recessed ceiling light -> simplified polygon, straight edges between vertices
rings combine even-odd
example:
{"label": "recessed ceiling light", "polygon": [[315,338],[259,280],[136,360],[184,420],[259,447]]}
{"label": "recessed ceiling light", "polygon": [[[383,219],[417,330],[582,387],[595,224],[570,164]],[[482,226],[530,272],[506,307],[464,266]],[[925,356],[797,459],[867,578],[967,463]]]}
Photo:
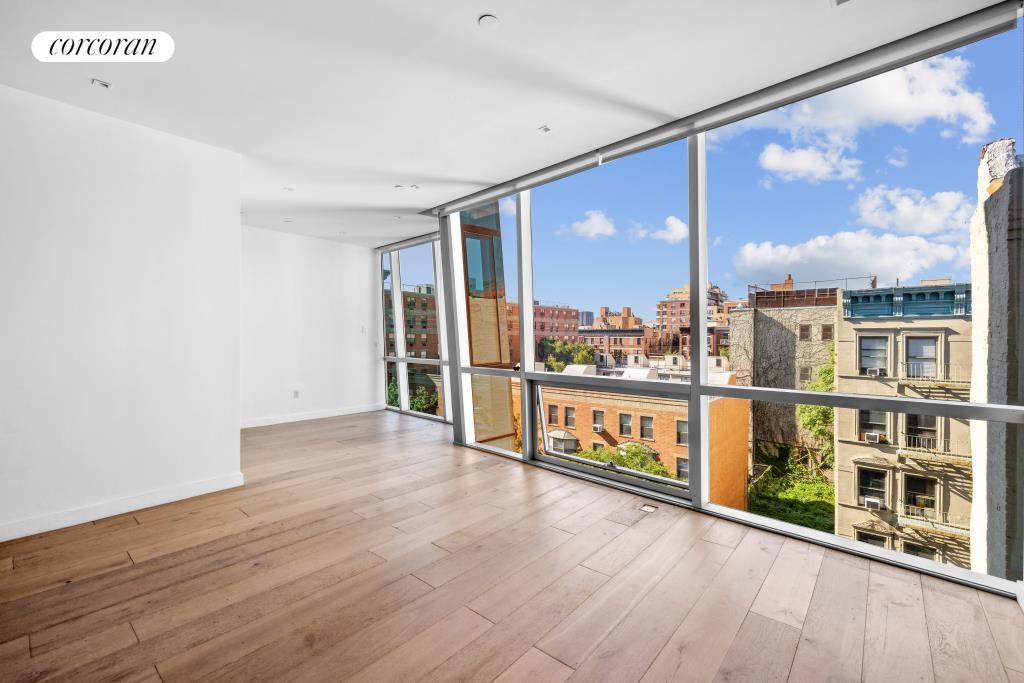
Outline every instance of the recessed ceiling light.
{"label": "recessed ceiling light", "polygon": [[494,15],[490,14],[483,14],[478,17],[478,25],[484,28],[494,28],[500,23],[498,18]]}
{"label": "recessed ceiling light", "polygon": [[285,223],[292,223],[294,222],[293,219],[287,218],[282,220]]}
{"label": "recessed ceiling light", "polygon": [[404,188],[404,186],[400,184],[396,184],[392,186],[395,189],[400,189]]}
{"label": "recessed ceiling light", "polygon": [[544,133],[547,133],[551,131],[551,129],[547,124],[539,126],[537,130]]}
{"label": "recessed ceiling light", "polygon": [[409,187],[412,189],[419,189],[419,186],[415,184],[411,184]]}
{"label": "recessed ceiling light", "polygon": [[104,89],[109,89],[112,83],[98,79],[94,78],[90,80],[92,85],[100,87]]}
{"label": "recessed ceiling light", "polygon": [[295,191],[295,188],[288,186],[283,186],[283,188],[282,189],[286,191],[291,192]]}
{"label": "recessed ceiling light", "polygon": [[394,218],[396,219],[400,219],[403,217],[400,215],[394,215]]}

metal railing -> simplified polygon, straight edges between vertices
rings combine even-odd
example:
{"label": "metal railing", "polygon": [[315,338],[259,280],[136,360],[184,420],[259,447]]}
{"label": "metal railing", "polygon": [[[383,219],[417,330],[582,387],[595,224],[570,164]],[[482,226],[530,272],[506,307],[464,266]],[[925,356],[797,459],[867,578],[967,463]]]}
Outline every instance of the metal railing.
{"label": "metal railing", "polygon": [[949,459],[959,461],[969,461],[971,456],[970,444],[968,440],[959,439],[937,438],[939,437],[900,433],[900,446],[902,450],[917,454],[921,454],[942,459]]}
{"label": "metal railing", "polygon": [[971,364],[945,364],[929,361],[915,361],[913,362],[899,362],[898,378],[901,382],[911,384],[934,384],[969,385],[971,381]]}
{"label": "metal railing", "polygon": [[917,495],[911,502],[900,501],[897,508],[898,514],[898,524],[928,531],[963,537],[970,537],[969,519],[958,516],[953,516],[937,510],[934,497],[923,495]]}

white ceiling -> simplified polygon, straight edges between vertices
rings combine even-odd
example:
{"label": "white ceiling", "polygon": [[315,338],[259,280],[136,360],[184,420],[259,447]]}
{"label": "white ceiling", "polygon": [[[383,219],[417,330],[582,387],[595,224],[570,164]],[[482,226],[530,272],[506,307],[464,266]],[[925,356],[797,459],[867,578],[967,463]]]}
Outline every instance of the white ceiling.
{"label": "white ceiling", "polygon": [[[173,2],[147,0],[0,0],[0,83],[241,153],[243,223],[365,245],[379,245],[436,229],[436,222],[418,212],[995,3],[991,0],[855,0],[834,8],[830,0],[433,0],[424,1],[236,0]],[[175,56],[164,64],[73,64],[36,62],[28,47],[37,31],[58,30],[162,30],[173,35]],[[476,17],[487,12],[500,17],[496,28],[479,28]],[[112,82],[108,91],[90,85],[91,77]]]}

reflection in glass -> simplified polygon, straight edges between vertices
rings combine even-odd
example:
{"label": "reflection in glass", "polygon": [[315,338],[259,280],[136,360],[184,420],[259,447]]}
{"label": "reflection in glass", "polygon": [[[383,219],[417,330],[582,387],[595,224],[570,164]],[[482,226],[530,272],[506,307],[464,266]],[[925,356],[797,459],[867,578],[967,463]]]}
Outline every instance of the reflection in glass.
{"label": "reflection in glass", "polygon": [[520,403],[520,383],[518,379],[480,375],[472,375],[470,383],[472,393],[473,421],[476,442],[506,451],[518,453],[522,453],[522,437],[519,411]]}
{"label": "reflection in glass", "polygon": [[396,408],[400,408],[400,392],[398,374],[396,367],[397,364],[393,362],[386,362],[386,404],[391,407]]}
{"label": "reflection in glass", "polygon": [[384,334],[385,342],[385,355],[392,356],[396,354],[394,309],[392,304],[393,290],[391,259],[390,252],[384,252],[381,258],[383,301]]}
{"label": "reflection in glass", "polygon": [[402,303],[405,322],[406,344],[406,356],[433,359],[439,359],[439,345],[437,303],[433,250],[432,242],[399,250],[402,286]]}
{"label": "reflection in glass", "polygon": [[470,364],[474,366],[512,368],[519,363],[519,333],[516,274],[516,230],[515,203],[512,198],[503,198],[460,212],[468,323]]}
{"label": "reflection in glass", "polygon": [[439,366],[426,365],[409,363],[407,369],[410,410],[430,415],[443,416],[443,408],[444,404],[442,390],[443,384]]}

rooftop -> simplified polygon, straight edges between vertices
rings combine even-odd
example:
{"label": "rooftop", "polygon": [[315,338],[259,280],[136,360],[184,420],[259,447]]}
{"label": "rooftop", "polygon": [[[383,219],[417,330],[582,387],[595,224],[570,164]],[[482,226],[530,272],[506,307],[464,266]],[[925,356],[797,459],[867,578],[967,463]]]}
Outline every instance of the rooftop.
{"label": "rooftop", "polygon": [[969,317],[971,313],[971,283],[946,283],[907,287],[897,287],[851,290],[843,291],[843,318],[918,317]]}

